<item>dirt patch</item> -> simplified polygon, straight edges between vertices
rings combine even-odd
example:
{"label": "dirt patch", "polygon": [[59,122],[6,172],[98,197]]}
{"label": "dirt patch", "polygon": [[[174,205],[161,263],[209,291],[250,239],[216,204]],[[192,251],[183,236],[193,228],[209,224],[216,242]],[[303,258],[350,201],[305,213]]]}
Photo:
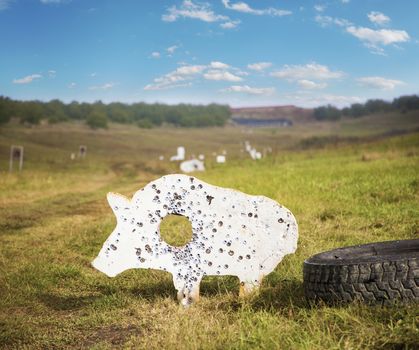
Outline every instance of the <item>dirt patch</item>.
{"label": "dirt patch", "polygon": [[124,327],[119,326],[115,325],[110,325],[99,328],[93,331],[93,333],[86,338],[80,348],[89,348],[99,343],[104,343],[111,344],[113,349],[122,346],[131,336],[135,335],[137,336],[143,333],[138,326],[131,325]]}

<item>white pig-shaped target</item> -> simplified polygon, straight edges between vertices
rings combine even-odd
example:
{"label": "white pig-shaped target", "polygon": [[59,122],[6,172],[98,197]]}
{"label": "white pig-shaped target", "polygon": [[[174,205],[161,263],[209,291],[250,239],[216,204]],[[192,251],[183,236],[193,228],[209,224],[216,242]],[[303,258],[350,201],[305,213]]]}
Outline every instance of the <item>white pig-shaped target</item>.
{"label": "white pig-shaped target", "polygon": [[[135,268],[156,269],[170,272],[173,276],[174,285],[178,292],[178,298],[182,305],[187,306],[199,298],[199,286],[202,278],[207,275],[234,275],[240,278],[240,294],[244,295],[259,287],[262,278],[273,270],[285,255],[295,252],[297,247],[298,231],[296,220],[290,211],[267,197],[248,195],[234,190],[213,186],[188,175],[168,175],[150,183],[142,189],[136,192],[131,200],[118,194],[108,193],[108,201],[117,218],[117,226],[105,242],[99,254],[92,264],[95,268],[109,276],[113,277],[128,269]],[[182,247],[170,246],[161,237],[159,227],[163,218],[170,214],[181,215],[189,219],[192,227],[192,240]]]}

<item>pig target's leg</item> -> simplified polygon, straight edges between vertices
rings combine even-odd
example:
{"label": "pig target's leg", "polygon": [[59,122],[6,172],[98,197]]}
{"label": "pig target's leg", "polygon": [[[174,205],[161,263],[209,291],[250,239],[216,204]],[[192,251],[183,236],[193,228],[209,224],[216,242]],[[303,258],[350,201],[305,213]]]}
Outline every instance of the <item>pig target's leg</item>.
{"label": "pig target's leg", "polygon": [[259,288],[261,283],[261,277],[260,279],[254,280],[241,280],[240,284],[239,295],[240,297],[244,297],[248,296],[257,291],[258,291]]}
{"label": "pig target's leg", "polygon": [[173,280],[174,286],[177,291],[177,298],[180,303],[185,296],[185,291],[186,289],[185,282],[183,279],[179,278],[174,274],[173,276]]}
{"label": "pig target's leg", "polygon": [[187,287],[186,286],[181,290],[178,291],[178,299],[181,305],[185,307],[188,307],[193,303],[197,302],[199,299],[199,292],[200,280],[197,282],[195,282],[191,285]]}
{"label": "pig target's leg", "polygon": [[183,281],[180,284],[178,280],[176,284],[175,282],[175,286],[177,290],[177,297],[180,304],[185,307],[189,307],[192,303],[197,302],[199,299],[199,295],[200,285],[201,279],[198,279],[191,284],[189,284],[189,285]]}
{"label": "pig target's leg", "polygon": [[193,302],[195,302],[199,301],[200,288],[200,284],[201,280],[199,279],[198,281],[193,284],[190,294],[190,298],[191,297]]}

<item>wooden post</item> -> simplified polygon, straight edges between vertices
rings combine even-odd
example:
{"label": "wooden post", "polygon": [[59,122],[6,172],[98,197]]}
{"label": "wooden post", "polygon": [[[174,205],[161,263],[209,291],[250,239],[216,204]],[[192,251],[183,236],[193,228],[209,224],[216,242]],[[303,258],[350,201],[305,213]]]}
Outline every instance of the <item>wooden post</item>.
{"label": "wooden post", "polygon": [[13,170],[13,164],[15,159],[19,159],[19,171],[22,171],[23,167],[23,159],[24,147],[22,146],[16,146],[12,145],[10,149],[9,171],[10,172],[14,171]]}
{"label": "wooden post", "polygon": [[84,145],[80,145],[79,148],[79,158],[85,158],[87,151],[87,146]]}

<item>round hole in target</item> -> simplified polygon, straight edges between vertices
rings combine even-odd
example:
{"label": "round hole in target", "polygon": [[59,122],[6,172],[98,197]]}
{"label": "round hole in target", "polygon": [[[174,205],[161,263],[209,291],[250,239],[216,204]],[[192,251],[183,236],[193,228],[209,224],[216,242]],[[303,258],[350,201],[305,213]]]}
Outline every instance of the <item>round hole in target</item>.
{"label": "round hole in target", "polygon": [[185,217],[181,215],[175,215],[172,214],[165,216],[160,225],[160,234],[162,239],[168,244],[176,247],[180,247],[185,245],[192,240],[192,227],[190,221]]}

